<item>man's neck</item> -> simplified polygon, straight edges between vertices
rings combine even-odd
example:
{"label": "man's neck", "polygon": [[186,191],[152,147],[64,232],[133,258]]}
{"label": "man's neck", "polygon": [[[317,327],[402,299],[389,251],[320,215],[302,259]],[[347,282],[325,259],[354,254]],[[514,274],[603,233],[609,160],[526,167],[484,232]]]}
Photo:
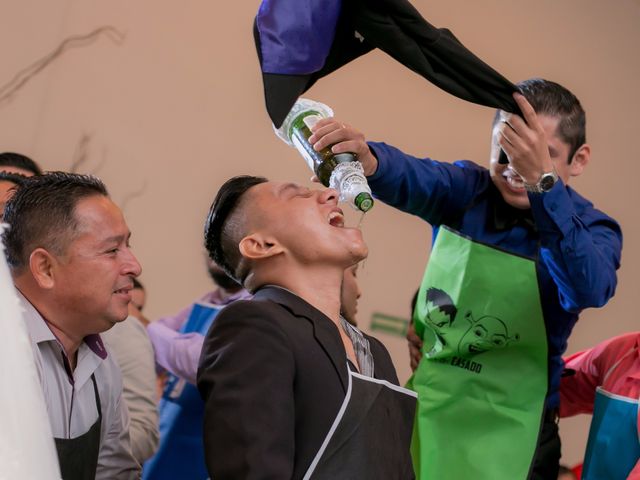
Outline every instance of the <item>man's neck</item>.
{"label": "man's neck", "polygon": [[43,317],[49,328],[55,336],[62,346],[70,365],[72,371],[74,370],[77,362],[77,352],[84,338],[76,338],[70,335],[63,329],[51,322],[45,317]]}
{"label": "man's neck", "polygon": [[299,269],[294,268],[277,270],[277,275],[265,279],[264,283],[275,285],[286,289],[298,296],[329,318],[335,325],[342,341],[347,357],[359,370],[359,366],[352,341],[345,332],[341,323],[341,287],[344,273],[344,269],[327,266],[320,266],[312,267],[307,266]]}
{"label": "man's neck", "polygon": [[48,302],[40,301],[37,295],[30,291],[30,287],[28,284],[16,282],[16,286],[22,294],[37,311],[53,334],[61,345],[69,361],[72,371],[76,364],[77,352],[84,338],[72,335],[59,319],[61,315],[57,315],[55,311],[48,306]]}
{"label": "man's neck", "polygon": [[320,269],[314,270],[306,269],[303,271],[295,271],[283,272],[276,277],[266,278],[266,284],[270,284],[282,287],[290,291],[301,298],[321,312],[339,326],[340,324],[340,292],[343,273],[339,270],[333,271],[330,269]]}

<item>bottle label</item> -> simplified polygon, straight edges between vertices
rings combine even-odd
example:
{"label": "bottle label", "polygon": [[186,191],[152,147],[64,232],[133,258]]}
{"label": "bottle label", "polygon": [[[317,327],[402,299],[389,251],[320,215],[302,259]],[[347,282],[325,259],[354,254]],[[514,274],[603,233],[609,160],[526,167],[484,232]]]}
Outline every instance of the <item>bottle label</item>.
{"label": "bottle label", "polygon": [[349,203],[352,207],[358,209],[355,205],[355,199],[359,194],[364,193],[371,195],[371,191],[363,171],[362,164],[358,161],[339,163],[334,169],[331,175],[330,182],[330,187],[336,189],[340,194],[340,201]]}

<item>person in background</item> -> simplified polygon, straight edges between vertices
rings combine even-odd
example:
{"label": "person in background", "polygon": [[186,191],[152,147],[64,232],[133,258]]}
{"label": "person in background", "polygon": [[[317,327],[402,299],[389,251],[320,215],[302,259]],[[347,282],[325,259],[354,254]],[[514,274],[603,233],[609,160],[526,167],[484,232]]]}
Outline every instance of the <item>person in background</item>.
{"label": "person in background", "polygon": [[357,280],[357,273],[359,268],[359,264],[355,264],[347,268],[344,273],[341,289],[341,313],[344,319],[352,325],[352,326],[357,327],[357,321],[356,316],[358,309],[358,301],[362,293]]}
{"label": "person in background", "polygon": [[133,278],[133,287],[130,292],[129,315],[126,319],[101,335],[111,349],[122,372],[123,388],[123,398],[128,409],[130,420],[129,429],[133,456],[141,465],[156,452],[159,442],[157,392],[154,352],[143,321],[138,317],[142,317],[140,308],[144,306],[144,288],[140,282]]}
{"label": "person in background", "polygon": [[6,204],[17,187],[23,184],[26,177],[20,174],[3,171],[0,171],[0,223],[3,220],[4,210]]}
{"label": "person in background", "polygon": [[202,439],[203,403],[195,386],[197,368],[205,335],[220,310],[237,300],[249,298],[250,294],[211,260],[207,260],[207,270],[216,287],[176,315],[163,317],[149,324],[147,330],[155,349],[156,362],[161,371],[159,376],[164,377],[160,405],[160,443],[157,453],[144,464],[143,475],[144,480],[171,480],[175,478],[207,479]]}
{"label": "person in background", "polygon": [[128,412],[122,397],[122,382],[120,369],[99,335],[127,317],[133,278],[140,274],[141,268],[129,245],[130,232],[119,208],[112,202],[103,183],[95,177],[58,172],[29,177],[6,204],[5,219],[11,226],[3,235],[7,259],[21,302],[54,439],[63,479],[131,480],[140,478],[140,466],[131,453]]}
{"label": "person in background", "polygon": [[144,286],[137,280],[139,279],[134,279],[133,286],[133,290],[131,291],[131,295],[132,299],[130,303],[130,315],[134,316],[144,324],[142,325],[148,326],[149,322],[147,318],[144,316],[143,311],[146,304],[146,292]]}
{"label": "person in background", "polygon": [[16,187],[22,184],[25,177],[42,174],[40,167],[30,158],[20,154],[9,152],[0,153],[0,222],[2,222],[4,207]]}
{"label": "person in background", "polygon": [[583,414],[593,414],[581,477],[586,480],[605,479],[609,480],[640,480],[640,420],[638,413],[640,402],[640,332],[632,332],[606,340],[590,349],[577,353],[566,358],[565,372],[561,381],[560,418]]}
{"label": "person in background", "polygon": [[21,154],[10,152],[0,153],[0,171],[15,173],[25,176],[42,175],[42,170],[37,163],[27,156]]}
{"label": "person in background", "polygon": [[238,300],[250,298],[250,294],[211,260],[207,260],[207,272],[216,287],[199,298],[192,304],[175,314],[162,317],[149,323],[147,329],[155,351],[156,363],[166,371],[195,385],[198,363],[206,331],[202,332],[182,332],[196,304],[204,304],[222,307]]}

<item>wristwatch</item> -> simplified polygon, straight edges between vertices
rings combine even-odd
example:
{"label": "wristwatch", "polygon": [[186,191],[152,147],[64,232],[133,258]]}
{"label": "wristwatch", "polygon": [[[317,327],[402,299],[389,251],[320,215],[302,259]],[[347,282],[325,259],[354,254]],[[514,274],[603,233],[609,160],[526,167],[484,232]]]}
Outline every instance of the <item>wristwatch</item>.
{"label": "wristwatch", "polygon": [[526,191],[534,193],[545,193],[551,190],[558,180],[559,178],[554,168],[551,172],[543,173],[536,184],[527,184],[525,181],[524,186]]}

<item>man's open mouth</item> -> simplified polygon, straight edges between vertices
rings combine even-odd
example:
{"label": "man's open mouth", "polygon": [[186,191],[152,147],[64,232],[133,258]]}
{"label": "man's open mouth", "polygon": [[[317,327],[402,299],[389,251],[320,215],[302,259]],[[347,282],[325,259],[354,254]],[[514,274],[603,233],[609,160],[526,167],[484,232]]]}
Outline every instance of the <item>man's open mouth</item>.
{"label": "man's open mouth", "polygon": [[518,190],[524,190],[524,182],[522,178],[518,174],[511,170],[507,169],[502,174],[505,179],[511,188]]}
{"label": "man's open mouth", "polygon": [[337,227],[341,228],[344,227],[344,216],[341,210],[338,209],[331,212],[328,216],[328,221],[331,226]]}

